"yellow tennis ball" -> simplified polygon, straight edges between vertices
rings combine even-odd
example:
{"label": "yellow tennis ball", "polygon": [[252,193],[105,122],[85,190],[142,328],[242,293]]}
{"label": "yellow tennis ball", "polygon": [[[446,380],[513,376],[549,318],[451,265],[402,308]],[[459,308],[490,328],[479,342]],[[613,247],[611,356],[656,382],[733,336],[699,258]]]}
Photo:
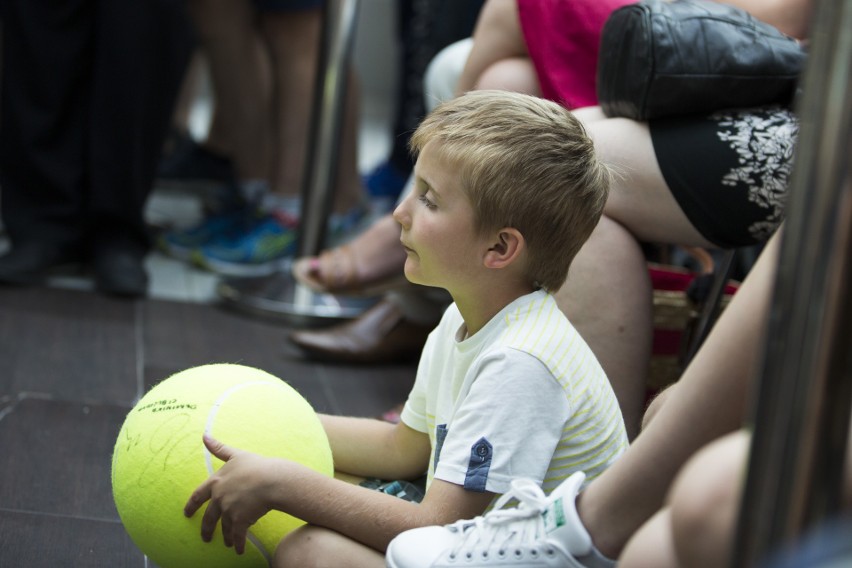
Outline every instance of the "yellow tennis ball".
{"label": "yellow tennis ball", "polygon": [[112,459],[112,484],[114,500],[121,519],[129,535],[142,552],[163,568],[205,566],[265,567],[282,537],[304,522],[278,511],[270,511],[250,528],[245,553],[238,556],[233,549],[225,547],[218,525],[211,543],[201,541],[200,527],[205,505],[191,518],[184,517],[183,508],[193,490],[224,464],[203,446],[202,435],[205,431],[227,445],[266,456],[291,459],[330,476],[334,474],[331,451],[320,420],[308,402],[285,382],[261,370],[234,364],[213,364],[193,368],[177,373],[154,386],[128,414],[118,436]]}

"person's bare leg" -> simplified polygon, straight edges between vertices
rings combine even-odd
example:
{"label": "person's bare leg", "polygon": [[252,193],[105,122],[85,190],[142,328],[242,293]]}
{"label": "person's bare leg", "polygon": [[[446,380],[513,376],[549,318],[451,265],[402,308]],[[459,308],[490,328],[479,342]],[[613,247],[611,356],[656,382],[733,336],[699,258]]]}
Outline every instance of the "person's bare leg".
{"label": "person's bare leg", "polygon": [[679,381],[646,429],[637,438],[621,459],[591,483],[578,499],[578,512],[598,549],[611,558],[618,557],[629,538],[663,506],[664,499],[678,470],[700,448],[711,441],[741,427],[747,408],[747,397],[760,355],[776,265],[779,235],[777,233],[770,241],[742,285]]}
{"label": "person's bare leg", "polygon": [[288,534],[278,545],[271,566],[275,568],[337,568],[342,566],[383,568],[385,564],[384,555],[370,548],[333,531],[319,527],[306,525]]}
{"label": "person's bare leg", "polygon": [[667,498],[667,505],[639,529],[627,544],[619,560],[619,566],[625,568],[639,568],[688,566],[698,568],[724,566],[730,558],[733,535],[742,487],[743,475],[748,457],[750,435],[741,430],[712,442],[697,452],[686,464],[678,474]]}
{"label": "person's bare leg", "polygon": [[540,89],[536,72],[530,60],[526,58],[507,58],[494,63],[481,74],[476,86],[476,90],[484,90],[488,89],[509,91],[527,94],[533,96],[540,96]]}
{"label": "person's bare leg", "polygon": [[699,568],[722,566],[730,560],[737,515],[741,498],[751,436],[742,430],[718,439],[699,451],[684,467],[676,479],[668,499],[671,513],[671,528],[676,555],[681,565]]}
{"label": "person's bare leg", "polygon": [[638,433],[644,405],[646,375],[650,357],[652,326],[651,309],[652,305],[651,288],[644,255],[635,238],[620,224],[604,215],[587,242],[574,259],[565,284],[555,295],[558,305],[592,349],[606,372],[618,400],[625,422],[629,439],[633,439]]}
{"label": "person's bare leg", "polygon": [[656,415],[659,410],[665,403],[665,402],[671,395],[678,383],[674,383],[669,385],[659,392],[648,405],[642,417],[641,431],[645,430]]}
{"label": "person's bare leg", "polygon": [[[303,180],[311,113],[313,109],[316,71],[318,59],[322,26],[322,10],[310,10],[279,13],[273,12],[264,13],[260,24],[271,48],[275,88],[274,97],[274,113],[276,129],[275,153],[273,159],[273,180],[271,188],[274,194],[292,197],[300,197]],[[362,187],[357,168],[358,89],[354,76],[349,75],[336,187],[334,191],[334,210],[342,214],[361,201]]]}
{"label": "person's bare leg", "polygon": [[364,204],[367,197],[358,168],[358,147],[357,142],[360,123],[360,90],[358,80],[354,71],[350,70],[348,76],[347,96],[345,101],[344,120],[341,132],[341,144],[338,162],[338,171],[334,191],[333,210],[337,213],[345,213],[359,204]]}
{"label": "person's bare leg", "polygon": [[528,55],[520,24],[515,0],[488,0],[481,9],[473,35],[474,43],[456,87],[456,94],[461,94],[474,89],[483,89],[479,82],[486,77],[492,85],[496,84],[495,78],[485,75],[489,68],[497,62],[508,60],[519,66],[506,76],[513,77],[518,72],[523,73],[524,86],[506,89],[535,94],[539,93],[538,83],[534,72],[530,76],[528,72],[532,65],[524,66],[523,60]]}
{"label": "person's bare leg", "polygon": [[271,118],[274,128],[272,192],[298,198],[301,187],[313,99],[322,25],[322,10],[312,9],[303,11],[281,12],[265,12],[261,14],[261,28],[270,48],[273,78],[273,108]]}
{"label": "person's bare leg", "polygon": [[229,142],[225,142],[221,135],[210,137],[209,146],[211,150],[231,156],[234,161],[239,179],[247,180],[267,180],[269,176],[270,144],[269,110],[271,92],[268,60],[265,47],[255,26],[255,10],[253,2],[246,0],[189,0],[188,4],[204,53],[208,60],[215,99],[216,130],[227,134]]}
{"label": "person's bare leg", "polygon": [[671,511],[665,507],[642,526],[628,543],[618,562],[619,568],[679,568],[678,560],[675,552],[671,524]]}
{"label": "person's bare leg", "polygon": [[[360,293],[365,289],[386,283],[404,280],[403,270],[406,256],[399,240],[400,232],[399,226],[389,213],[376,221],[346,245],[333,250],[331,254],[297,259],[293,266],[293,273],[296,279],[311,288],[332,293]],[[338,258],[334,251],[340,254],[351,255],[351,258]],[[339,282],[341,272],[346,275],[345,282]],[[343,284],[344,290],[335,289],[335,284]]]}
{"label": "person's bare leg", "polygon": [[715,247],[695,229],[681,209],[668,187],[659,168],[647,124],[629,119],[606,117],[600,107],[587,107],[573,110],[573,114],[582,122],[594,143],[598,158],[614,170],[615,175],[605,210],[607,216],[623,225],[639,240],[710,248]]}
{"label": "person's bare leg", "polygon": [[556,295],[557,302],[590,346],[606,371],[620,404],[629,436],[632,440],[639,430],[644,404],[652,336],[651,287],[646,264],[638,240],[710,245],[690,224],[669,191],[658,167],[647,125],[624,119],[607,119],[597,107],[575,110],[575,115],[584,123],[602,161],[613,166],[616,172],[602,220],[573,262],[565,285]]}

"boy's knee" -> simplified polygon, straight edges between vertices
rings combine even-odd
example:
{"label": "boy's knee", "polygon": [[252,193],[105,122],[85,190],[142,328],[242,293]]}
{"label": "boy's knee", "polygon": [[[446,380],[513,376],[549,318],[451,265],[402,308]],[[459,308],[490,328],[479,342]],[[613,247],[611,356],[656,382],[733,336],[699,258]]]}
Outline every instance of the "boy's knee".
{"label": "boy's knee", "polygon": [[321,550],[328,550],[324,543],[328,538],[329,530],[309,525],[305,525],[287,535],[277,546],[271,566],[275,568],[309,568],[320,565]]}

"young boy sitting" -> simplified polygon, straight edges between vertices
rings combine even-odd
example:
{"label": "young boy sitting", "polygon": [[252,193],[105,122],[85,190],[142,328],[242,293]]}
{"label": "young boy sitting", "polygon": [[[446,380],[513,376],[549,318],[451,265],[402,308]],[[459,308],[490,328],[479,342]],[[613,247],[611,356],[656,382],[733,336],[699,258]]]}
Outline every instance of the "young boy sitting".
{"label": "young boy sitting", "polygon": [[414,479],[428,471],[426,494],[419,504],[327,477],[289,461],[264,458],[205,439],[209,451],[227,463],[191,495],[184,512],[190,516],[209,500],[202,522],[202,538],[209,540],[220,517],[225,543],[243,551],[248,527],[270,509],[280,509],[309,523],[285,537],[275,552],[274,566],[385,566],[383,553],[393,536],[413,527],[444,524],[482,514],[518,478],[532,478],[548,492],[573,473],[583,469],[591,479],[608,467],[628,445],[616,398],[596,358],[558,308],[550,293],[564,284],[570,262],[597,223],[606,202],[610,173],[596,158],[593,145],[578,121],[566,109],[542,99],[499,91],[475,91],[441,105],[426,118],[410,140],[416,157],[414,190],[394,211],[407,257],[404,274],[414,283],[445,288],[454,300],[424,348],[414,386],[397,425],[370,419],[322,416],[338,472],[385,479]]}

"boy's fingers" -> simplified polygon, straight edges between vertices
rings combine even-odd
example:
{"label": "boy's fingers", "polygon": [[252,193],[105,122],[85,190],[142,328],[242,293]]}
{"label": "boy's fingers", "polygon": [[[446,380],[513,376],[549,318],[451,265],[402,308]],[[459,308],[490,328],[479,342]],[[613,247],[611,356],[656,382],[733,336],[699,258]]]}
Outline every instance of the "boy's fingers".
{"label": "boy's fingers", "polygon": [[221,527],[224,543],[226,547],[232,547],[234,543],[232,532],[232,525],[229,517],[225,515],[221,517]]}
{"label": "boy's fingers", "polygon": [[221,515],[221,511],[215,501],[211,501],[206,510],[202,518],[201,529],[201,533],[202,539],[206,542],[210,542],[217,523]]}
{"label": "boy's fingers", "polygon": [[240,525],[240,526],[234,528],[233,535],[233,542],[235,550],[237,554],[243,554],[245,549],[247,532],[248,528],[249,527]]}
{"label": "boy's fingers", "polygon": [[211,490],[209,486],[209,480],[203,483],[192,493],[184,507],[184,512],[185,516],[190,517],[207,501],[211,498]]}
{"label": "boy's fingers", "polygon": [[223,461],[228,461],[233,456],[233,450],[228,446],[217,440],[208,434],[203,434],[203,441],[208,450],[212,454]]}

